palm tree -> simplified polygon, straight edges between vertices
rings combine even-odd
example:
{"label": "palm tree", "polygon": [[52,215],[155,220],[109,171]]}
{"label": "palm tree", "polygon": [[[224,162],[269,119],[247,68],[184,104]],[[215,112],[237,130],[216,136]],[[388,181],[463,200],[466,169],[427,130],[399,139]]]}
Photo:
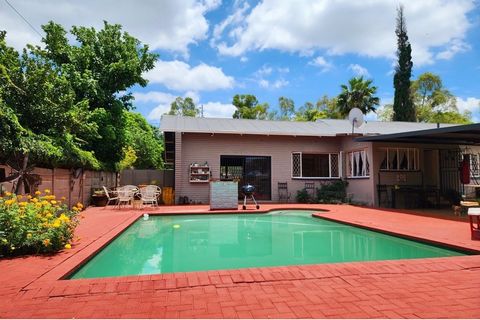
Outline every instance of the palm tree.
{"label": "palm tree", "polygon": [[355,77],[349,80],[348,85],[341,85],[342,91],[338,96],[337,103],[337,107],[341,115],[345,117],[349,114],[350,110],[354,108],[358,108],[365,114],[371,111],[375,112],[376,106],[378,106],[380,101],[378,97],[374,96],[377,90],[377,87],[371,85],[373,80],[364,80],[363,77]]}

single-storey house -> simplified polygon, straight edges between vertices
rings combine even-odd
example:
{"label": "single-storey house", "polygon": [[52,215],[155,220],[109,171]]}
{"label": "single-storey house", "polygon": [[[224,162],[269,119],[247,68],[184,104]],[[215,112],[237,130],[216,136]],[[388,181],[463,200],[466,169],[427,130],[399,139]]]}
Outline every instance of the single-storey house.
{"label": "single-storey house", "polygon": [[463,161],[464,155],[469,154],[469,167],[473,181],[480,173],[478,166],[480,124],[457,126],[443,124],[369,121],[355,129],[348,120],[321,119],[315,122],[302,122],[184,117],[164,115],[161,120],[160,128],[165,138],[165,162],[175,169],[175,191],[177,202],[187,200],[194,203],[209,203],[209,180],[238,180],[240,186],[247,182],[256,186],[256,200],[279,202],[279,182],[287,185],[291,203],[295,201],[296,192],[306,187],[316,187],[333,180],[343,179],[348,181],[347,192],[352,201],[372,206],[397,207],[413,207],[425,205],[426,199],[432,204],[438,202],[442,194],[451,189],[461,191],[459,164]]}

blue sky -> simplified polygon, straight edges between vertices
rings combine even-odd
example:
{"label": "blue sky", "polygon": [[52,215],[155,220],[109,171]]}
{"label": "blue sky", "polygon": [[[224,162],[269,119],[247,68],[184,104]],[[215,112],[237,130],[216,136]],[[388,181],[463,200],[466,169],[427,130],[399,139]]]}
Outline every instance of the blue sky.
{"label": "blue sky", "polygon": [[[351,77],[361,75],[374,81],[382,104],[391,103],[393,95],[392,81],[396,47],[395,20],[398,1],[382,0],[357,1],[337,0],[300,0],[230,1],[210,0],[117,1],[111,0],[97,1],[9,0],[40,33],[40,25],[52,19],[66,26],[79,25],[101,27],[103,20],[122,24],[125,30],[148,44],[161,56],[154,69],[145,75],[151,81],[146,88],[132,88],[136,99],[136,108],[153,124],[158,124],[161,114],[168,111],[170,103],[178,96],[192,96],[198,105],[203,105],[206,116],[231,117],[234,109],[230,102],[235,94],[255,94],[260,102],[268,102],[271,110],[276,110],[279,96],[291,97],[298,108],[307,101],[314,102],[324,95],[335,97],[340,91],[340,85],[347,82]],[[409,37],[413,47],[413,79],[426,70],[440,75],[446,87],[456,96],[458,109],[473,111],[474,121],[480,121],[480,13],[478,1],[472,0],[403,0]],[[40,43],[40,38],[3,0],[0,4],[0,28],[8,31],[7,41],[18,49],[29,43]]]}

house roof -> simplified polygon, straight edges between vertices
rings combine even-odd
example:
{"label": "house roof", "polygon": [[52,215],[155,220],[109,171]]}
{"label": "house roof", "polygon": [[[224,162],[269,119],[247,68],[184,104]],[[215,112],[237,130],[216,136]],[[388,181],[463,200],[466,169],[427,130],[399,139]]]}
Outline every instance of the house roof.
{"label": "house roof", "polygon": [[364,137],[357,138],[356,141],[381,142],[406,142],[415,143],[438,144],[474,145],[480,145],[480,123],[476,123],[477,124],[462,125],[415,131]]}
{"label": "house roof", "polygon": [[[352,126],[348,120],[321,119],[313,122],[280,121],[258,120],[215,118],[201,118],[163,115],[160,124],[160,130],[166,132],[204,133],[217,134],[271,135],[288,136],[307,136],[322,137],[348,135],[352,135]],[[427,123],[393,122],[368,121],[358,128],[353,129],[355,134],[364,135],[371,135],[388,134],[421,130],[436,128],[437,124]],[[441,127],[453,125],[442,124]]]}

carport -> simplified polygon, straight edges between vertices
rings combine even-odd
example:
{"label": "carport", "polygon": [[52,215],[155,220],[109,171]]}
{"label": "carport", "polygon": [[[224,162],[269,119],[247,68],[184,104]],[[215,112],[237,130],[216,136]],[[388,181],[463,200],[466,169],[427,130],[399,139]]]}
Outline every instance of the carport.
{"label": "carport", "polygon": [[[381,206],[398,207],[398,203],[394,201],[400,197],[410,198],[412,207],[415,197],[419,198],[418,202],[420,207],[428,202],[426,198],[436,198],[435,203],[440,203],[440,196],[447,196],[453,189],[463,194],[474,194],[479,185],[480,177],[479,155],[480,151],[480,123],[475,124],[441,127],[430,129],[390,134],[374,135],[359,137],[354,140],[358,142],[372,142],[373,148],[388,145],[396,146],[404,144],[423,146],[423,170],[427,170],[438,164],[438,182],[436,186],[427,178],[423,179],[426,173],[422,172],[422,183],[414,185],[400,182],[388,182],[382,181],[381,176],[387,174],[380,164],[376,183],[377,188],[378,204]],[[427,153],[431,153],[436,152],[437,163],[431,163]],[[402,176],[402,170],[397,170],[394,174]],[[465,175],[468,175],[468,182],[465,183]],[[386,197],[387,201],[382,205],[382,200]],[[431,146],[432,150],[424,146]],[[458,169],[465,169],[465,173]]]}

